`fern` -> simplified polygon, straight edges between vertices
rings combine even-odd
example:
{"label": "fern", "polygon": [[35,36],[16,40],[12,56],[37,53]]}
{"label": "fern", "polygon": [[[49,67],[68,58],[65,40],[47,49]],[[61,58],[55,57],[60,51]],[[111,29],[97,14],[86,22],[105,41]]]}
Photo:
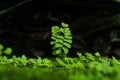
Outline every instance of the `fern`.
{"label": "fern", "polygon": [[51,30],[52,34],[51,38],[52,40],[50,44],[54,47],[52,47],[53,52],[51,53],[54,55],[59,55],[59,57],[64,58],[66,57],[67,53],[68,53],[70,48],[71,48],[72,38],[70,29],[68,24],[64,23],[61,23],[62,27],[56,26],[52,26],[52,32]]}

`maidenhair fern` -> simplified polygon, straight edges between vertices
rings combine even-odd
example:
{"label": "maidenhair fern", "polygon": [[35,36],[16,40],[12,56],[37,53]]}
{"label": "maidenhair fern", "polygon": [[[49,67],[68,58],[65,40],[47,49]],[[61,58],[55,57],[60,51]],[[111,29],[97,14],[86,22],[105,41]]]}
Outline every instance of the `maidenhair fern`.
{"label": "maidenhair fern", "polygon": [[52,38],[51,44],[53,47],[52,48],[53,52],[52,53],[53,55],[57,55],[62,58],[65,58],[67,54],[68,53],[70,48],[71,48],[72,38],[70,29],[68,24],[64,23],[61,23],[62,26],[61,27],[57,26],[52,26],[52,33],[51,40]]}

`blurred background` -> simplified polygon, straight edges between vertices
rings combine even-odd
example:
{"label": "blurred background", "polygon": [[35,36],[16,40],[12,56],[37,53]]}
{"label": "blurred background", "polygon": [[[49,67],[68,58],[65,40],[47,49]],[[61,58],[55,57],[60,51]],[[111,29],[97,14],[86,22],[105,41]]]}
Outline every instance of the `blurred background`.
{"label": "blurred background", "polygon": [[11,47],[13,50],[13,54],[19,56],[23,55],[24,54],[30,57],[39,57],[37,56],[46,57],[52,57],[51,51],[50,40],[51,32],[51,27],[55,25],[60,25],[62,21],[63,22],[67,23],[71,26],[70,27],[72,33],[73,39],[72,47],[69,52],[68,56],[72,57],[76,57],[76,52],[86,53],[84,52],[92,52],[93,54],[97,51],[98,51],[104,56],[110,56],[108,57],[115,56],[116,58],[120,58],[120,0],[68,0],[45,0],[41,1],[37,0],[3,0],[1,1],[0,2],[0,43],[4,45],[6,46],[4,47]]}

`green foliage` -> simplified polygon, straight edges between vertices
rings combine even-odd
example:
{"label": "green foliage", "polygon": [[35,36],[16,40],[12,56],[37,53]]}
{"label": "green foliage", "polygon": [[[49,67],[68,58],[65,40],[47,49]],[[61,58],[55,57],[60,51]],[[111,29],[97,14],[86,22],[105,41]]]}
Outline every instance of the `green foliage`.
{"label": "green foliage", "polygon": [[6,55],[10,55],[12,53],[12,49],[11,48],[7,48],[3,51]]}
{"label": "green foliage", "polygon": [[54,58],[49,58],[51,59],[45,58],[40,58],[42,57],[34,58],[28,58],[24,55],[23,55],[20,57],[16,57],[15,54],[12,58],[8,58],[7,54],[8,55],[10,55],[12,53],[12,49],[8,47],[9,48],[4,49],[4,47],[1,43],[0,46],[0,80],[33,80],[31,79],[40,80],[120,80],[120,60],[118,60],[114,57],[110,58],[112,59],[102,57],[99,52],[96,52],[95,55],[90,54],[92,53],[86,52],[85,55],[83,55],[81,53],[77,53],[78,57],[74,58],[72,58],[66,57],[67,54],[69,50],[70,47],[71,49],[72,40],[71,31],[70,33],[69,25],[64,23],[61,23],[62,27],[54,26],[52,28],[52,34],[51,39],[52,37],[51,45],[53,45],[53,50],[52,54],[54,55],[58,55],[60,57]]}
{"label": "green foliage", "polygon": [[8,46],[5,50],[4,47],[1,43],[0,45],[0,55],[5,54],[6,55],[10,55],[12,53],[12,49],[9,47]]}
{"label": "green foliage", "polygon": [[[76,53],[78,54],[78,57],[74,58],[70,58],[66,57],[63,61],[61,58],[55,58],[57,59],[52,58],[52,59],[43,58],[43,59],[40,57],[36,59],[35,58],[31,58],[27,59],[25,55],[24,55],[20,57],[13,56],[12,58],[8,58],[5,56],[0,56],[0,72],[1,80],[4,80],[4,78],[6,78],[5,80],[11,80],[17,79],[17,80],[21,79],[28,80],[32,80],[33,78],[37,80],[54,80],[52,79],[59,80],[95,80],[118,80],[120,79],[119,74],[120,76],[120,61],[118,60],[114,57],[111,58],[113,59],[108,59],[101,56],[100,55],[98,52],[96,52],[94,57],[91,53],[87,52],[84,56],[80,53]],[[11,76],[6,75],[8,72],[8,75],[10,72]],[[23,77],[24,76],[26,77]]]}
{"label": "green foliage", "polygon": [[52,26],[52,32],[51,30],[52,34],[51,38],[52,40],[50,44],[53,45],[52,51],[53,50],[52,54],[55,55],[59,55],[59,57],[64,58],[65,58],[68,52],[69,52],[69,48],[71,48],[72,38],[72,36],[70,30],[69,25],[64,23],[61,23],[62,27],[56,26]]}

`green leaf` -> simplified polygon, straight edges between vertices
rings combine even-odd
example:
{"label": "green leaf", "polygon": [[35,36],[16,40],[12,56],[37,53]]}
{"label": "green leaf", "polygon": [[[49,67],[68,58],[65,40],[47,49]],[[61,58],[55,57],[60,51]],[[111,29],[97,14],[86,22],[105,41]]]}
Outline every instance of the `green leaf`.
{"label": "green leaf", "polygon": [[62,27],[68,27],[69,25],[65,23],[61,22],[63,23],[61,23]]}
{"label": "green leaf", "polygon": [[64,39],[64,37],[60,35],[52,35],[51,39],[55,40],[60,39]]}
{"label": "green leaf", "polygon": [[56,45],[55,43],[55,48],[59,48],[63,47],[63,45],[59,43],[57,43]]}
{"label": "green leaf", "polygon": [[85,54],[88,59],[91,60],[95,60],[95,58],[91,53],[87,52]]}
{"label": "green leaf", "polygon": [[77,54],[80,60],[86,60],[85,56],[81,55],[83,54],[79,52],[77,52]]}
{"label": "green leaf", "polygon": [[58,49],[59,50],[54,50],[53,53],[53,55],[57,55],[61,53],[62,51]]}
{"label": "green leaf", "polygon": [[62,44],[68,48],[71,48],[71,44],[70,44],[66,42],[65,42]]}
{"label": "green leaf", "polygon": [[62,66],[66,66],[66,65],[60,58],[56,58],[56,61]]}
{"label": "green leaf", "polygon": [[57,26],[52,26],[52,31],[55,32],[57,31],[55,30],[59,30],[59,27]]}
{"label": "green leaf", "polygon": [[49,64],[51,61],[46,58],[44,59],[43,60],[44,65],[45,64]]}
{"label": "green leaf", "polygon": [[70,29],[68,28],[64,28],[64,33],[68,33],[71,34]]}
{"label": "green leaf", "polygon": [[70,39],[64,39],[64,41],[70,44],[72,43],[72,40]]}
{"label": "green leaf", "polygon": [[24,61],[25,60],[26,62],[27,58],[25,55],[24,56],[23,54],[21,59]]}
{"label": "green leaf", "polygon": [[72,39],[72,36],[64,36],[65,39]]}
{"label": "green leaf", "polygon": [[37,64],[41,64],[42,62],[42,61],[41,57],[39,57],[36,62]]}
{"label": "green leaf", "polygon": [[69,50],[67,49],[69,48],[63,47],[63,50],[65,54],[67,54]]}
{"label": "green leaf", "polygon": [[58,39],[55,37],[59,34],[52,34],[51,38],[54,40]]}
{"label": "green leaf", "polygon": [[64,28],[60,28],[60,32],[64,33]]}
{"label": "green leaf", "polygon": [[61,39],[57,39],[56,41],[59,45],[59,43],[62,44],[63,44],[63,40]]}
{"label": "green leaf", "polygon": [[60,54],[61,52],[61,50],[56,50],[56,54]]}
{"label": "green leaf", "polygon": [[57,39],[63,39],[65,38],[61,35],[57,35],[56,38]]}
{"label": "green leaf", "polygon": [[59,31],[59,27],[57,26],[53,26],[52,29],[52,34],[57,34]]}
{"label": "green leaf", "polygon": [[12,49],[10,48],[6,48],[3,52],[8,55],[10,55],[12,53]]}
{"label": "green leaf", "polygon": [[55,41],[51,41],[50,44],[53,45],[57,43]]}
{"label": "green leaf", "polygon": [[100,53],[98,51],[97,53],[96,51],[95,56],[100,57]]}
{"label": "green leaf", "polygon": [[77,52],[78,57],[81,58],[82,57],[82,53]]}

